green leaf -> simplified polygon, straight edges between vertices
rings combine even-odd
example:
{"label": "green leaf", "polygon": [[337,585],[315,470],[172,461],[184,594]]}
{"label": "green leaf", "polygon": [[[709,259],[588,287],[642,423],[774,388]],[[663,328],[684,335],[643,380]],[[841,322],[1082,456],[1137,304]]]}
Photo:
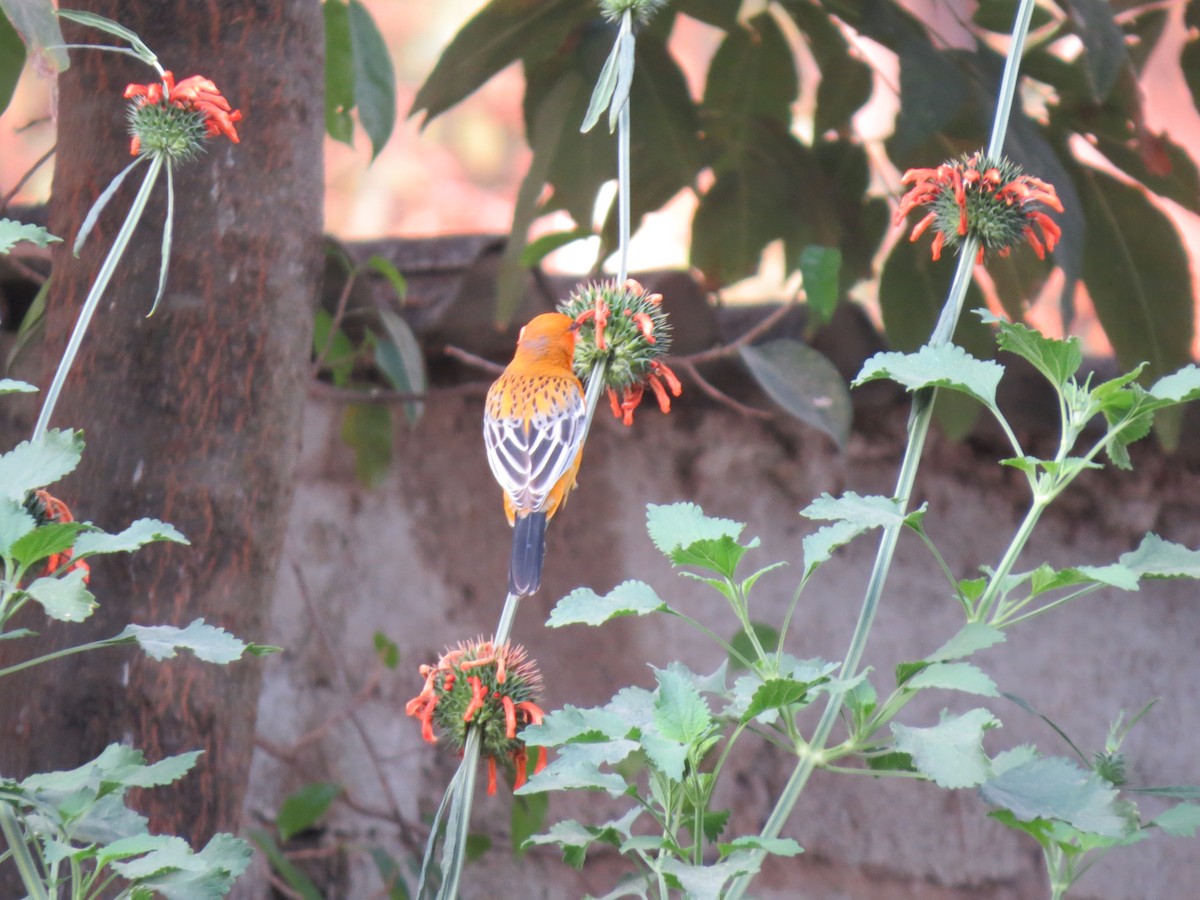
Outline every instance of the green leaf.
{"label": "green leaf", "polygon": [[1116,809],[1117,792],[1111,785],[1067,759],[1055,757],[1031,760],[1012,767],[982,784],[980,791],[985,801],[1009,810],[1022,822],[1037,818],[1055,819],[1064,822],[1081,831],[1112,837],[1121,837],[1127,829],[1126,819]]}
{"label": "green leaf", "polygon": [[1024,358],[1042,373],[1056,387],[1062,388],[1078,371],[1083,359],[1080,339],[1076,337],[1059,340],[1046,337],[1036,330],[1022,324],[1003,320],[984,310],[980,312],[983,322],[997,324],[999,329],[998,343],[1001,348]]}
{"label": "green leaf", "polygon": [[1151,533],[1146,535],[1136,549],[1122,555],[1119,559],[1120,564],[1142,577],[1157,578],[1170,578],[1177,577],[1200,578],[1200,551],[1192,550],[1182,545],[1167,541]]}
{"label": "green leaf", "polygon": [[347,405],[344,411],[341,432],[342,439],[355,451],[355,473],[361,484],[369,488],[378,487],[390,469],[393,452],[393,424],[390,410],[383,404],[353,403]]}
{"label": "green leaf", "polygon": [[400,660],[400,653],[398,645],[390,639],[381,631],[376,631],[373,636],[373,643],[376,654],[382,664],[389,669],[396,669]]}
{"label": "green leaf", "polygon": [[114,535],[97,530],[81,534],[75,543],[75,552],[78,557],[123,552],[131,552],[149,543],[156,542],[172,542],[187,545],[191,543],[173,525],[149,518],[137,519],[120,533]]}
{"label": "green leaf", "polygon": [[546,793],[524,796],[514,797],[510,817],[510,841],[514,854],[519,858],[525,854],[527,840],[540,832],[544,827],[549,804],[549,797]]}
{"label": "green leaf", "polygon": [[77,10],[58,9],[57,13],[60,17],[114,36],[129,43],[136,56],[149,65],[153,66],[157,59],[156,55],[152,52],[136,33],[113,20],[94,13]]}
{"label": "green leaf", "polygon": [[709,707],[687,676],[672,668],[654,670],[658,686],[658,695],[655,706],[655,724],[659,733],[667,739],[679,742],[691,747],[707,736],[714,723]]}
{"label": "green leaf", "polygon": [[173,658],[180,649],[190,650],[199,660],[219,664],[226,664],[238,659],[248,649],[245,643],[222,629],[205,623],[203,619],[197,619],[184,628],[169,625],[145,626],[130,624],[115,638],[110,639],[111,643],[125,642],[131,639],[137,642],[144,652],[153,659],[159,660]]}
{"label": "green leaf", "polygon": [[[5,218],[0,218],[0,254],[7,254],[18,242],[30,242],[41,248],[45,248],[50,242],[57,242],[62,239],[49,233],[45,228],[30,224],[25,224]],[[3,84],[0,84],[0,101],[3,100]],[[0,45],[0,59],[3,59],[3,47]],[[36,390],[31,386],[26,386],[23,390]],[[7,21],[0,15],[0,24]],[[0,109],[3,109],[4,102],[0,102]],[[10,379],[4,379],[5,384],[9,383]],[[0,81],[4,75],[0,71]],[[0,42],[4,36],[0,34]],[[16,385],[21,382],[11,382]]]}
{"label": "green leaf", "polygon": [[1067,0],[1066,5],[1084,49],[1084,62],[1092,99],[1099,104],[1108,98],[1121,71],[1129,62],[1124,33],[1113,19],[1113,10],[1106,0]]}
{"label": "green leaf", "polygon": [[1173,806],[1153,819],[1149,824],[1161,828],[1165,834],[1181,837],[1194,837],[1200,826],[1200,804],[1188,803],[1181,803]]}
{"label": "green leaf", "polygon": [[586,228],[576,228],[568,230],[546,234],[530,242],[523,248],[520,258],[520,265],[525,268],[534,268],[548,255],[561,248],[577,241],[589,239],[596,236],[594,232]]}
{"label": "green leaf", "polygon": [[834,551],[848,543],[868,529],[864,526],[848,521],[839,521],[821,528],[805,537],[802,542],[805,576],[809,575],[818,567],[832,557]]}
{"label": "green leaf", "polygon": [[324,900],[320,891],[312,881],[292,863],[276,844],[268,832],[258,828],[249,830],[249,837],[265,856],[273,871],[279,875],[301,900]]}
{"label": "green leaf", "polygon": [[814,133],[819,136],[831,130],[840,130],[849,124],[852,115],[869,100],[874,86],[874,77],[871,68],[856,55],[825,8],[809,2],[787,2],[784,7],[808,38],[807,47],[811,51],[821,73],[821,79],[817,91],[817,105],[814,118]]}
{"label": "green leaf", "polygon": [[412,105],[412,113],[426,110],[426,123],[462,100],[511,63],[519,59],[535,59],[548,56],[556,51],[570,32],[597,15],[593,6],[578,0],[545,0],[532,6],[522,0],[492,0],[463,26],[440,56],[432,72],[418,91]]}
{"label": "green leaf", "polygon": [[802,542],[806,576],[818,566],[829,559],[835,550],[871,528],[897,526],[903,524],[916,527],[924,513],[925,507],[905,515],[897,501],[879,496],[861,496],[852,491],[836,498],[826,493],[801,511],[801,515],[813,519],[834,521],[833,525],[826,526],[805,537]]}
{"label": "green leaf", "polygon": [[769,119],[789,128],[792,120],[791,104],[796,100],[799,86],[793,54],[781,29],[770,14],[765,12],[728,30],[709,64],[703,101],[705,112],[714,118],[717,131],[757,118]]}
{"label": "green leaf", "polygon": [[680,548],[686,548],[700,541],[718,541],[725,539],[736,542],[746,525],[728,519],[705,516],[700,507],[692,503],[684,502],[666,505],[647,504],[647,531],[654,545],[665,555],[669,556]]}
{"label": "green leaf", "polygon": [[0,378],[0,395],[16,393],[31,393],[39,391],[37,387],[22,381],[8,378]]}
{"label": "green leaf", "polygon": [[22,503],[11,499],[0,498],[0,557],[6,557],[10,555],[12,546],[36,527],[36,520],[24,507]]}
{"label": "green leaf", "polygon": [[321,359],[322,365],[329,373],[334,384],[339,387],[348,386],[355,362],[355,349],[351,341],[341,328],[334,329],[332,317],[324,309],[319,309],[314,316],[313,339],[314,357]]}
{"label": "green leaf", "polygon": [[740,850],[731,854],[722,861],[708,865],[691,865],[673,857],[660,858],[659,867],[668,877],[675,880],[689,900],[719,900],[726,884],[734,877],[756,873],[762,865],[761,857],[756,852]]}
{"label": "green leaf", "polygon": [[164,758],[155,763],[146,764],[139,751],[135,751],[138,756],[137,764],[127,769],[121,768],[105,772],[104,782],[119,782],[122,786],[134,788],[151,788],[172,784],[181,779],[193,768],[203,751],[191,751]]}
{"label": "green leaf", "polygon": [[[388,310],[380,309],[377,314],[387,336],[387,340],[379,340],[376,345],[375,360],[396,391],[418,394],[424,393],[427,389],[427,380],[423,352],[408,323],[400,316]],[[403,404],[410,424],[417,424],[425,404],[415,401]]]}
{"label": "green leaf", "polygon": [[35,442],[27,441],[21,442],[12,450],[0,456],[0,497],[23,502],[29,492],[57,481],[75,469],[81,457],[84,444],[81,434],[75,431],[51,429]]}
{"label": "green leaf", "polygon": [[629,580],[620,584],[602,598],[589,588],[577,588],[557,603],[546,623],[549,628],[578,623],[597,626],[614,618],[631,615],[639,616],[668,609],[667,605],[661,600],[650,586],[640,581]]}
{"label": "green leaf", "polygon": [[781,710],[788,706],[802,701],[812,688],[814,684],[785,678],[773,678],[762,683],[755,691],[748,707],[741,717],[742,721],[752,720],[767,710]]}
{"label": "green leaf", "polygon": [[372,161],[376,158],[393,132],[396,115],[396,95],[395,76],[388,48],[372,16],[360,0],[348,0],[348,21],[351,45],[353,50],[354,100],[360,121],[372,144]]}
{"label": "green leaf", "polygon": [[94,200],[77,232],[72,248],[73,255],[77,257],[103,211],[111,200],[115,196],[126,177],[148,157],[140,155],[112,178],[104,189]]}
{"label": "green leaf", "polygon": [[719,843],[718,848],[723,857],[736,850],[761,850],[773,855],[788,857],[793,857],[803,852],[803,848],[794,840],[789,838],[764,838],[754,835],[740,836],[730,843]]}
{"label": "green leaf", "polygon": [[1004,371],[1003,367],[993,361],[976,359],[955,344],[946,344],[935,347],[927,345],[915,353],[880,352],[868,359],[854,382],[854,386],[881,378],[890,378],[911,391],[931,387],[946,388],[963,392],[977,399],[990,409],[996,409],[995,392]]}
{"label": "green leaf", "polygon": [[770,398],[799,420],[828,434],[839,447],[844,447],[849,435],[853,412],[849,391],[844,379],[833,364],[820,352],[801,342],[788,339],[778,339],[754,346],[741,346],[738,352],[756,380]]}
{"label": "green leaf", "polygon": [[11,556],[22,565],[29,566],[52,555],[62,553],[72,547],[79,532],[88,526],[80,522],[48,523],[28,532],[10,545]]}
{"label": "green leaf", "polygon": [[1098,316],[1122,366],[1129,367],[1148,361],[1145,377],[1151,380],[1172,372],[1190,361],[1190,351],[1194,328],[1194,310],[1188,286],[1191,282],[1187,257],[1174,224],[1137,189],[1092,169],[1080,169],[1077,184],[1087,224],[1083,274]]}
{"label": "green leaf", "polygon": [[579,130],[586,133],[592,129],[606,110],[614,108],[618,111],[628,97],[628,85],[624,86],[624,95],[619,101],[614,102],[624,41],[630,37],[623,24],[596,81],[587,110]]}
{"label": "green leaf", "polygon": [[94,597],[85,586],[85,572],[79,568],[58,577],[43,577],[36,580],[25,589],[29,596],[41,605],[46,614],[56,620],[70,622],[79,622],[89,617],[98,605]]}
{"label": "green leaf", "polygon": [[941,662],[928,665],[914,675],[903,686],[913,691],[929,688],[939,688],[992,697],[999,696],[999,692],[993,680],[982,671],[972,664],[963,662]]}
{"label": "green leaf", "polygon": [[1200,398],[1200,369],[1194,364],[1189,364],[1174,373],[1161,378],[1150,388],[1149,392],[1155,399],[1177,403],[1188,402]]}
{"label": "green leaf", "polygon": [[999,722],[988,710],[979,708],[960,715],[943,714],[939,724],[931,727],[909,727],[893,722],[891,726],[897,750],[910,754],[917,769],[940,786],[946,788],[958,788],[971,787],[983,783],[990,775],[990,762],[982,747],[983,734],[988,730],[999,726]]}
{"label": "green leaf", "polygon": [[838,248],[809,245],[802,250],[797,264],[801,273],[807,308],[813,325],[819,326],[829,322],[839,302],[841,295],[839,278],[842,262],[842,253]]}
{"label": "green leaf", "polygon": [[25,44],[21,50],[44,58],[55,71],[64,71],[70,63],[53,5],[38,0],[0,0],[0,7],[11,22],[19,36],[24,36]]}
{"label": "green leaf", "polygon": [[235,880],[248,866],[253,853],[246,842],[229,834],[219,833],[213,837],[201,851],[194,854],[183,839],[172,838],[167,845],[133,862],[113,863],[113,869],[127,879],[138,882],[138,887],[155,891],[170,900],[206,900],[225,896],[232,887]]}
{"label": "green leaf", "polygon": [[[623,740],[638,723],[622,716],[606,708],[579,708],[567,703],[562,709],[549,712],[540,725],[531,725],[522,730],[521,736],[527,745],[536,746],[556,747],[576,741]],[[645,692],[648,697],[652,698],[651,692]]]}
{"label": "green leaf", "polygon": [[326,130],[330,138],[352,146],[354,125],[350,110],[355,106],[355,69],[354,52],[351,38],[349,9],[345,0],[325,0],[323,7],[325,34],[325,112]]}
{"label": "green leaf", "polygon": [[906,13],[881,7],[870,9],[867,35],[886,30],[888,38],[882,41],[898,54],[900,67],[900,107],[893,134],[886,145],[891,160],[902,160],[947,127],[969,104],[972,97],[970,77],[949,52],[941,51],[933,45],[925,30]]}
{"label": "green leaf", "polygon": [[575,790],[603,790],[615,798],[625,793],[627,785],[621,775],[599,771],[599,765],[613,765],[622,761],[639,748],[639,744],[631,740],[618,740],[599,743],[573,743],[560,747],[549,765],[513,793],[519,796],[548,791]]}
{"label": "green leaf", "polygon": [[407,295],[408,287],[406,279],[390,260],[378,254],[372,254],[365,263],[368,268],[384,278],[392,288],[395,300],[399,303],[403,302]]}
{"label": "green leaf", "polygon": [[314,826],[325,813],[333,801],[342,791],[341,785],[328,782],[318,782],[305,785],[285,798],[281,804],[276,819],[276,823],[281,841],[286,841],[295,835]]}
{"label": "green leaf", "polygon": [[984,623],[969,623],[926,659],[931,662],[937,662],[961,659],[1006,640],[1004,632]]}

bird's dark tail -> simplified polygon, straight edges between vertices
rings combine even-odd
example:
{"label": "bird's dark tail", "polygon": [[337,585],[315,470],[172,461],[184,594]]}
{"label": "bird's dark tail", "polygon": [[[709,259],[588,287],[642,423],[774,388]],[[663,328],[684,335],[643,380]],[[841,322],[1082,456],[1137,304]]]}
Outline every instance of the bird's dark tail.
{"label": "bird's dark tail", "polygon": [[544,557],[544,538],[547,518],[544,512],[536,512],[517,517],[514,524],[513,542],[509,574],[509,592],[519,596],[530,595],[539,589]]}

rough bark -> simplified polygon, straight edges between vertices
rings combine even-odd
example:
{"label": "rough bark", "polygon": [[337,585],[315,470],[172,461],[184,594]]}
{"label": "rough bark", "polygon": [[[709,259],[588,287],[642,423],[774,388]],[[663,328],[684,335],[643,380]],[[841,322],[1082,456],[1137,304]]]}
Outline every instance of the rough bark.
{"label": "rough bark", "polygon": [[[71,4],[112,18],[135,30],[179,78],[199,73],[212,78],[244,115],[240,145],[214,138],[204,156],[182,167],[176,175],[176,216],[170,278],[160,311],[146,319],[157,283],[166,184],[160,185],[92,325],[52,425],[84,429],[88,444],[81,469],[54,490],[82,517],[114,531],[145,515],[176,524],[192,546],[160,545],[95,563],[90,584],[102,606],[84,626],[45,629],[44,649],[115,634],[127,623],[186,625],[199,616],[248,640],[262,639],[293,485],[322,227],[323,30],[319,0],[223,0],[140,3],[91,0]],[[10,775],[79,765],[114,740],[132,742],[152,758],[198,748],[205,750],[197,769],[177,787],[148,792],[137,801],[155,828],[202,842],[215,831],[236,828],[250,760],[262,663],[248,659],[224,668],[183,659],[155,663],[131,651],[105,651],[0,683],[0,770]],[[154,72],[122,55],[77,50],[60,81],[58,150],[50,227],[70,244],[92,200],[129,160],[122,91],[127,83],[153,81]],[[44,388],[85,294],[137,187],[128,183],[108,207],[79,259],[58,251],[47,321]],[[103,35],[67,25],[68,39],[110,43]]]}

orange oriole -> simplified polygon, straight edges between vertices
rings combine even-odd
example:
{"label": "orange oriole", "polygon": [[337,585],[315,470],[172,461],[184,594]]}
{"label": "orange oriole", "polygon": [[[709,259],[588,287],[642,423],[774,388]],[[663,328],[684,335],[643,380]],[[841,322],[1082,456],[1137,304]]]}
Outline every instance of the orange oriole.
{"label": "orange oriole", "polygon": [[514,358],[487,393],[483,432],[489,466],[503,490],[505,513],[514,530],[509,572],[509,593],[528,596],[539,588],[544,554],[544,529],[575,484],[581,459],[585,416],[585,400],[581,382],[572,372],[577,323],[562,313],[545,313],[534,318],[521,330]]}

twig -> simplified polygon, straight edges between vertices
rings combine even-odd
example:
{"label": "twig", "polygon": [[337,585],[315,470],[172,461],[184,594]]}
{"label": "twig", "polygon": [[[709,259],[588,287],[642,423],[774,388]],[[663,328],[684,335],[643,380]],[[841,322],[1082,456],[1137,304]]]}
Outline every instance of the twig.
{"label": "twig", "polygon": [[444,351],[446,355],[493,375],[497,375],[504,371],[504,366],[496,363],[452,345],[446,345]]}
{"label": "twig", "polygon": [[278,876],[273,873],[269,874],[269,881],[273,889],[288,900],[306,900],[304,895],[294,890],[288,885]]}
{"label": "twig", "polygon": [[32,268],[20,260],[16,254],[11,254],[6,257],[5,264],[10,267],[19,275],[34,283],[40,288],[47,280],[47,276]]}
{"label": "twig", "polygon": [[36,172],[42,166],[56,153],[56,145],[54,145],[36,161],[32,165],[20,178],[11,190],[0,199],[0,215],[4,214],[13,198]]}
{"label": "twig", "polygon": [[671,358],[671,364],[674,368],[683,370],[693,379],[702,392],[718,402],[744,415],[762,419],[769,419],[774,418],[774,413],[745,405],[726,394],[706,380],[699,372],[689,357]]}
{"label": "twig", "polygon": [[707,350],[684,356],[672,358],[672,364],[700,364],[734,355],[740,347],[748,345],[766,333],[785,317],[797,304],[798,300],[794,298],[788,302],[780,306],[739,337],[729,343]]}
{"label": "twig", "polygon": [[429,400],[428,392],[404,392],[374,387],[364,389],[344,388],[314,379],[309,382],[308,391],[310,395],[338,401],[383,404],[404,404]]}
{"label": "twig", "polygon": [[332,319],[326,341],[312,364],[311,373],[314,377],[319,373],[321,366],[332,347],[336,335],[341,323],[344,318],[349,298],[358,275],[357,270],[351,270],[348,274],[345,284],[339,296],[338,303]]}

